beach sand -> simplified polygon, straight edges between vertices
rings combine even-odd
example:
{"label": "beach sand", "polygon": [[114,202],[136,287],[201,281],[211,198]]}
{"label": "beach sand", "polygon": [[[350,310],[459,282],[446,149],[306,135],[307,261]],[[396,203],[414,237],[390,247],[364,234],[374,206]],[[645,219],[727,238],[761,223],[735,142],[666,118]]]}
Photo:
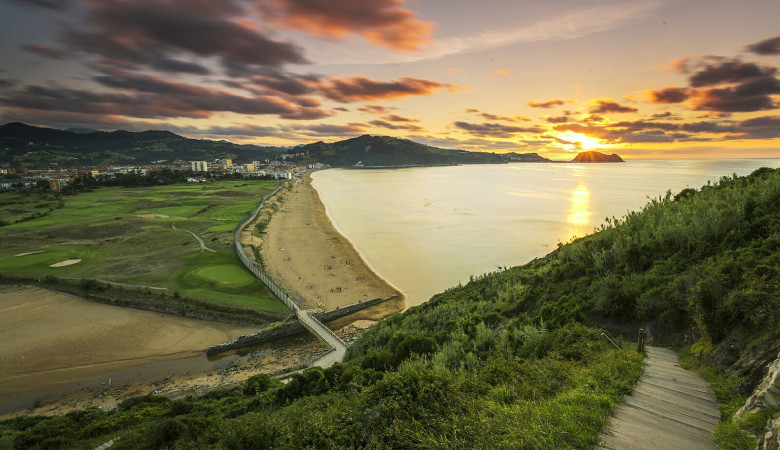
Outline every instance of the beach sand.
{"label": "beach sand", "polygon": [[32,286],[0,286],[0,382],[0,403],[5,396],[38,391],[79,380],[85,377],[158,361],[180,359],[201,355],[208,346],[234,339],[243,334],[254,332],[255,328],[185,318],[159,313],[112,306],[87,301],[77,297]]}
{"label": "beach sand", "polygon": [[311,179],[308,173],[302,182],[295,183],[292,192],[288,194],[285,202],[280,210],[274,214],[267,228],[261,253],[267,269],[271,276],[304,308],[320,308],[324,310],[331,310],[365,300],[403,295],[372,271],[359,255],[351,243],[335,229],[316,190],[311,185]]}

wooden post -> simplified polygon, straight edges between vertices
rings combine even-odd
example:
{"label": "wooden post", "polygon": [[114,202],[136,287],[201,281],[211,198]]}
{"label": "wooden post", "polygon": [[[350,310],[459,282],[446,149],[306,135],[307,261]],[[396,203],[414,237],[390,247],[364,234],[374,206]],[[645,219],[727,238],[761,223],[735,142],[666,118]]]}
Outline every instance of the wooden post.
{"label": "wooden post", "polygon": [[645,332],[643,328],[640,328],[639,331],[637,345],[637,352],[639,353],[643,353],[644,349],[645,339]]}

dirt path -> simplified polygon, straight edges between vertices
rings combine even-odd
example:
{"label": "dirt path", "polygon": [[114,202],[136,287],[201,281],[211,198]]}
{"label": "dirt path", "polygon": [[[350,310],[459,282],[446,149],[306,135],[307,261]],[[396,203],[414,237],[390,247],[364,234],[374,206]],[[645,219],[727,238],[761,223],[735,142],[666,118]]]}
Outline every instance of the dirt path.
{"label": "dirt path", "polygon": [[711,439],[713,429],[719,421],[720,415],[713,391],[707,382],[694,373],[683,369],[679,366],[677,355],[669,349],[654,347],[647,347],[647,354],[645,372],[631,394],[615,410],[607,425],[599,438],[598,448],[618,450],[629,449],[645,450],[656,449],[708,449],[716,447]]}
{"label": "dirt path", "polygon": [[202,239],[193,232],[188,230],[179,229],[174,225],[172,225],[173,230],[182,231],[192,234],[199,243],[202,250],[205,250],[210,252],[214,252],[216,251],[207,247]]}

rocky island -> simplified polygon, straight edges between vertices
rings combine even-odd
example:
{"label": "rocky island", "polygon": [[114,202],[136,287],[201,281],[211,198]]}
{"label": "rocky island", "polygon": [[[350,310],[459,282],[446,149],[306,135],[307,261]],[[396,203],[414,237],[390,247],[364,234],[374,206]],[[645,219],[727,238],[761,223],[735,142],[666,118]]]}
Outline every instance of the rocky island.
{"label": "rocky island", "polygon": [[571,161],[579,163],[592,163],[615,162],[625,162],[619,155],[615,154],[608,155],[597,151],[587,151],[585,152],[581,152]]}

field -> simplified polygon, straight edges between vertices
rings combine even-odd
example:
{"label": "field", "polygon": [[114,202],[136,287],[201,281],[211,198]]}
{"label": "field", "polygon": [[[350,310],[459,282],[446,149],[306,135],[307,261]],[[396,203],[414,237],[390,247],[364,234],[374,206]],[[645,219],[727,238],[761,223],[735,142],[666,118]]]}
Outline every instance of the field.
{"label": "field", "polygon": [[[170,293],[223,304],[247,307],[274,312],[283,312],[286,308],[268,294],[264,286],[243,268],[233,252],[232,232],[236,224],[254,208],[263,196],[277,187],[275,182],[242,181],[221,181],[207,184],[182,184],[145,188],[110,187],[63,198],[64,206],[60,207],[56,198],[34,192],[24,196],[14,192],[0,193],[0,203],[7,225],[0,228],[0,273],[34,276],[52,275],[64,277],[95,278],[134,285],[166,288]],[[33,212],[51,210],[49,214],[29,219]],[[204,240],[205,250],[191,232]]]}

